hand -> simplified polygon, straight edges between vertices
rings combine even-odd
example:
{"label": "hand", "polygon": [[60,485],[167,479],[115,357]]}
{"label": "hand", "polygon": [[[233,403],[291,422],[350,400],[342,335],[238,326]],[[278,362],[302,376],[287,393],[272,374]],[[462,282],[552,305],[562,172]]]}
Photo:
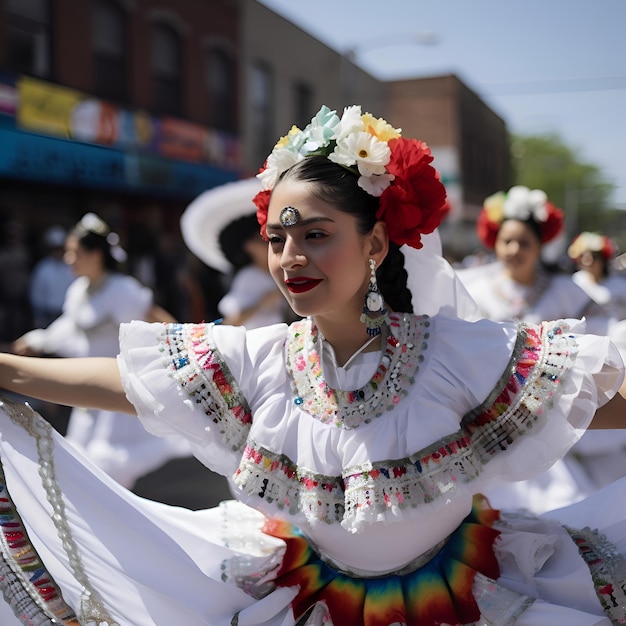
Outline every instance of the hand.
{"label": "hand", "polygon": [[16,340],[10,345],[10,351],[16,355],[25,356],[37,356],[39,353],[35,350],[25,341],[23,337],[21,337]]}

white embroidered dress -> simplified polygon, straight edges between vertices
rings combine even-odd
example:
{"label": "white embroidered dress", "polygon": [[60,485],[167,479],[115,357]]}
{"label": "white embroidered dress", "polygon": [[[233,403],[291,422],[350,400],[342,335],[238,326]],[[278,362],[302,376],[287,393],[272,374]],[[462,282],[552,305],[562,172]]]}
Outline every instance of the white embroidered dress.
{"label": "white embroidered dress", "polygon": [[[325,563],[358,579],[386,579],[401,571],[420,571],[442,545],[446,546],[472,508],[472,495],[491,485],[530,476],[553,463],[582,435],[596,408],[614,394],[622,379],[622,360],[607,338],[577,336],[565,321],[533,328],[485,321],[471,323],[452,318],[395,315],[381,358],[363,353],[350,371],[333,373],[355,391],[337,392],[326,382],[318,352],[320,339],[307,321],[255,330],[207,325],[152,325],[136,322],[122,327],[119,363],[129,397],[146,427],[156,434],[179,433],[189,440],[199,460],[234,480],[242,504],[227,503],[213,510],[193,512],[143,500],[124,490],[53,437],[39,420],[27,427],[19,409],[7,404],[0,445],[7,487],[45,565],[83,624],[91,617],[117,624],[254,625],[295,625],[291,605],[301,597],[297,586],[274,586],[272,581],[285,553],[284,541],[261,532],[265,514],[298,525]],[[623,508],[626,480],[595,500],[556,513],[553,518],[581,530],[588,525],[604,533],[571,533],[549,517],[531,519],[507,517],[497,524],[500,534],[493,547],[500,573],[497,582],[477,573],[471,590],[482,615],[475,624],[606,626],[625,618],[626,570],[621,556],[626,550],[626,523]],[[306,618],[310,624],[333,624],[333,611],[320,602]],[[590,571],[576,544],[602,554]],[[399,620],[383,618],[366,623],[387,626]]]}

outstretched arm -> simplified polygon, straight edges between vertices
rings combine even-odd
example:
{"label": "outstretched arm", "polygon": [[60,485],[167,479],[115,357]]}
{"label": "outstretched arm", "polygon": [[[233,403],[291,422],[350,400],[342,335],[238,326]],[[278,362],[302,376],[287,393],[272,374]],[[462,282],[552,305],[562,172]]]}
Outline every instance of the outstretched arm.
{"label": "outstretched arm", "polygon": [[0,354],[0,387],[27,396],[59,404],[123,412],[135,414],[135,410],[126,397],[115,358],[44,358],[20,356],[9,354]]}

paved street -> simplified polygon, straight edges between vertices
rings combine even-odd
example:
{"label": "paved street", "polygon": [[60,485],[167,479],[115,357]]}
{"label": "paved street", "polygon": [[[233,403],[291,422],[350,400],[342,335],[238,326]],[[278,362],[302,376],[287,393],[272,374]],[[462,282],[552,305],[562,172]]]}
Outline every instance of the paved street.
{"label": "paved street", "polygon": [[194,458],[174,459],[158,470],[140,479],[135,486],[134,491],[141,496],[175,505],[193,509],[207,508],[217,505],[221,500],[232,498],[226,479],[210,471]]}

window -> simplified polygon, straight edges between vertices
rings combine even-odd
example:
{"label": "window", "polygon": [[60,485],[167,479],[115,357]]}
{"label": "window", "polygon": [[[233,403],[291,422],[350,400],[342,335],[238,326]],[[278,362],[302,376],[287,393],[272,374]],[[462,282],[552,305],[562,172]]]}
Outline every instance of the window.
{"label": "window", "polygon": [[227,51],[220,47],[213,47],[209,50],[207,62],[207,85],[209,104],[209,124],[215,128],[229,132],[237,132],[236,86],[236,77],[235,64],[231,54]]}
{"label": "window", "polygon": [[50,6],[48,0],[5,0],[7,60],[7,66],[17,72],[42,77],[49,77],[51,73],[51,29]]}
{"label": "window", "polygon": [[250,92],[251,110],[252,153],[255,160],[262,163],[271,150],[275,142],[273,123],[273,74],[269,64],[258,62],[252,66]]}
{"label": "window", "polygon": [[160,115],[181,115],[181,91],[182,87],[181,72],[181,39],[177,32],[170,26],[164,23],[156,23],[153,28],[152,51],[152,64],[154,91],[154,103],[155,111]]}
{"label": "window", "polygon": [[93,7],[93,38],[95,81],[95,92],[102,98],[125,102],[128,98],[127,49],[126,14],[115,0],[95,0]]}

